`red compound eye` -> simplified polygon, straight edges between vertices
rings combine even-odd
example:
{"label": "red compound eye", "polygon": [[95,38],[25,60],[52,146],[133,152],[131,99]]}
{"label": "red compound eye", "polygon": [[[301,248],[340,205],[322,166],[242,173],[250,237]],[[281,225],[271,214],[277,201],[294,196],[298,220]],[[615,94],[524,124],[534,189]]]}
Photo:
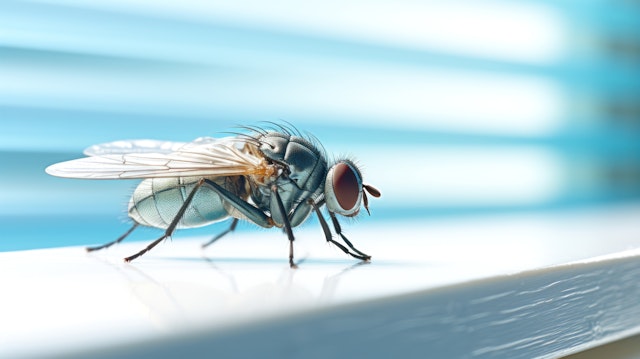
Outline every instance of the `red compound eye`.
{"label": "red compound eye", "polygon": [[360,190],[357,176],[353,169],[348,165],[344,163],[339,163],[335,165],[333,175],[333,187],[336,199],[337,199],[338,203],[343,210],[352,210],[357,204]]}

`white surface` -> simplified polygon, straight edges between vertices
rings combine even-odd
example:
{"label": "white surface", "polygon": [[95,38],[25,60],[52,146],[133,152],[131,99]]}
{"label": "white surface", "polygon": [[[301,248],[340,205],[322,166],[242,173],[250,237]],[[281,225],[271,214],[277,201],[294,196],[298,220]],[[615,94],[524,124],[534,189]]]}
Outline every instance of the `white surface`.
{"label": "white surface", "polygon": [[87,254],[79,247],[0,253],[0,357],[33,356],[121,356],[142,357],[195,353],[306,357],[365,354],[373,358],[396,354],[423,356],[426,351],[438,357],[525,357],[562,355],[640,332],[639,285],[640,263],[640,207],[628,206],[591,211],[408,222],[347,226],[347,234],[360,249],[374,256],[371,263],[359,265],[322,241],[321,229],[309,226],[297,232],[296,255],[301,262],[299,270],[288,269],[286,237],[277,231],[237,232],[202,252],[198,244],[207,238],[184,239],[178,235],[131,264],[122,263],[122,257],[141,249],[146,243],[125,243],[103,252]]}

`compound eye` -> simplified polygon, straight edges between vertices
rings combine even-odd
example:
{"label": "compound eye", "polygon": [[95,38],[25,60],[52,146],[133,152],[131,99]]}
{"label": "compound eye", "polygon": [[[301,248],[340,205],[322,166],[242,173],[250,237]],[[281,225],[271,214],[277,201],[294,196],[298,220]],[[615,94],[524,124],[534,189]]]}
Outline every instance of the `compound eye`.
{"label": "compound eye", "polygon": [[347,216],[351,216],[358,213],[362,194],[362,181],[359,172],[349,164],[344,162],[339,162],[332,167],[329,173],[327,187],[327,204],[329,209],[334,212]]}
{"label": "compound eye", "polygon": [[345,210],[349,210],[355,207],[358,199],[359,189],[358,179],[352,169],[348,165],[341,163],[335,166],[333,181],[333,185],[336,197],[341,208]]}

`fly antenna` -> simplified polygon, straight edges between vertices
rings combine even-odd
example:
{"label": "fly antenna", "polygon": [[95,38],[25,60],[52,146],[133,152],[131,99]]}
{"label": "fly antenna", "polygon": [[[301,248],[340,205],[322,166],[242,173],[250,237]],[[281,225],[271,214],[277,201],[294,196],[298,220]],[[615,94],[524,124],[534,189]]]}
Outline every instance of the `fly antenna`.
{"label": "fly antenna", "polygon": [[364,184],[363,187],[366,191],[374,197],[378,198],[381,196],[381,192],[376,188],[371,185],[367,184]]}

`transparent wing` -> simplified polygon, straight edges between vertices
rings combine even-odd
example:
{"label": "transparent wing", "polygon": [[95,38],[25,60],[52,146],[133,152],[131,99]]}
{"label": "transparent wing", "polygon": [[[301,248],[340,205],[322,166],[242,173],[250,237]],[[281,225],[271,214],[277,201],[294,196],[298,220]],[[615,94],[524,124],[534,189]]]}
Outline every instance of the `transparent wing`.
{"label": "transparent wing", "polygon": [[[89,148],[89,154],[96,154],[89,157],[54,164],[45,170],[48,174],[60,177],[91,179],[124,179],[170,177],[198,176],[207,177],[258,174],[268,170],[268,166],[262,157],[243,151],[240,147],[246,145],[244,141],[232,138],[220,139],[204,138],[188,143],[183,143],[178,147],[178,142],[170,142],[171,145],[165,145],[158,141],[143,142],[147,140],[123,141],[117,141]],[[168,148],[177,149],[169,153]],[[126,152],[127,148],[135,152]],[[107,153],[102,156],[98,153]]]}
{"label": "transparent wing", "polygon": [[142,139],[135,140],[122,140],[94,145],[87,148],[82,152],[87,156],[99,156],[119,154],[142,153],[170,153],[178,151],[182,147],[188,143],[186,142],[178,142]]}
{"label": "transparent wing", "polygon": [[169,153],[176,152],[182,147],[189,144],[203,144],[229,140],[231,139],[217,139],[210,137],[201,137],[191,142],[183,142],[167,141],[146,139],[122,140],[99,144],[88,147],[82,152],[87,156],[100,156],[116,154],[143,153]]}

